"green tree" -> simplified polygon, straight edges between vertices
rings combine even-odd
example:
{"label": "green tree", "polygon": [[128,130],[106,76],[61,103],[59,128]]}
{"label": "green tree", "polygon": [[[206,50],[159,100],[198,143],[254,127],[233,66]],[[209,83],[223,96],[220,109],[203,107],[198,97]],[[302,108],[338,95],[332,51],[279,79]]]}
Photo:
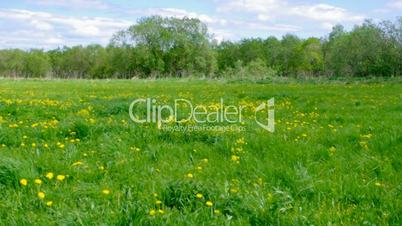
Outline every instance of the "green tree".
{"label": "green tree", "polygon": [[22,70],[25,77],[44,77],[49,73],[52,71],[50,60],[49,56],[44,52],[41,50],[32,50],[25,54],[24,61],[24,66]]}
{"label": "green tree", "polygon": [[181,76],[192,73],[197,72],[209,75],[214,72],[216,66],[215,59],[210,42],[209,41],[210,37],[208,33],[206,25],[199,20],[186,18],[181,19],[173,18],[164,18],[157,16],[141,18],[138,24],[131,26],[128,30],[119,32],[112,38],[112,46],[131,46],[139,49],[143,55],[140,60],[145,61],[147,66],[144,71],[147,74],[155,73],[163,74],[167,74],[175,76]]}

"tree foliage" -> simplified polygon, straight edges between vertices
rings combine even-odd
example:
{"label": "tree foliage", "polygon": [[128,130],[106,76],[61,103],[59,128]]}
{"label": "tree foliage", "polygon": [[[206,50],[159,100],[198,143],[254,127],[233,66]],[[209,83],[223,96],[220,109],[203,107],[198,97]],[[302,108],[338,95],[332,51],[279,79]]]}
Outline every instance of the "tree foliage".
{"label": "tree foliage", "polygon": [[356,26],[350,31],[346,31],[342,25],[336,25],[327,37],[302,39],[294,35],[287,34],[280,39],[273,37],[244,39],[238,42],[226,41],[217,44],[208,32],[207,26],[197,19],[164,18],[157,16],[153,16],[140,19],[137,24],[115,34],[107,47],[97,45],[65,47],[47,51],[34,49],[26,51],[15,49],[0,50],[0,76],[17,77],[46,77],[99,79],[106,78],[130,78],[202,76],[213,77],[248,78],[262,79],[276,75],[283,76],[317,76],[321,75],[332,76],[400,76],[402,72],[402,17],[394,22],[388,21],[377,23],[367,20],[362,25]]}

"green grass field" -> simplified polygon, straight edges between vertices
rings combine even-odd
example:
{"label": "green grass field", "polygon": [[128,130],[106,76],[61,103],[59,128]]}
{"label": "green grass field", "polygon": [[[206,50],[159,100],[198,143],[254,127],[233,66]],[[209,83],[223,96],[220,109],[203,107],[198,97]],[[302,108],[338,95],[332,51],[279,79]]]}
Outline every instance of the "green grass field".
{"label": "green grass field", "polygon": [[[402,84],[398,82],[343,84],[339,83],[317,84],[301,83],[279,84],[229,83],[205,81],[22,81],[0,80],[0,225],[262,225],[402,225]],[[168,104],[176,98],[185,98],[197,104],[216,105],[222,97],[229,104],[244,104],[254,108],[271,97],[275,97],[276,131],[272,134],[251,123],[244,123],[245,131],[212,131],[178,132],[160,130],[155,124],[136,124],[129,118],[129,106],[133,99],[151,97]],[[247,111],[244,117],[251,122],[253,112]]]}

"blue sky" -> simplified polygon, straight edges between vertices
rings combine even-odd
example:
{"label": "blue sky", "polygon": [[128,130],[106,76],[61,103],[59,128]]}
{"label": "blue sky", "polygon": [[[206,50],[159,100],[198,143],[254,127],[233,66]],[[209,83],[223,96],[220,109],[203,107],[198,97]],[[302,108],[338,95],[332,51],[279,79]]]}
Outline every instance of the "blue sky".
{"label": "blue sky", "polygon": [[393,20],[402,15],[402,0],[256,0],[188,0],[184,1],[172,0],[150,0],[144,1],[112,0],[16,0],[12,1],[0,1],[0,48],[20,48],[24,49],[35,48],[51,49],[61,46],[85,45],[95,43],[106,45],[114,32],[124,29],[133,24],[141,17],[155,15],[174,17],[193,17],[198,18],[208,25],[210,31],[218,41],[225,40],[239,40],[243,38],[254,37],[282,36],[287,33],[297,34],[302,37],[322,37],[331,31],[333,25],[342,24],[349,29],[369,18],[378,21],[386,19]]}

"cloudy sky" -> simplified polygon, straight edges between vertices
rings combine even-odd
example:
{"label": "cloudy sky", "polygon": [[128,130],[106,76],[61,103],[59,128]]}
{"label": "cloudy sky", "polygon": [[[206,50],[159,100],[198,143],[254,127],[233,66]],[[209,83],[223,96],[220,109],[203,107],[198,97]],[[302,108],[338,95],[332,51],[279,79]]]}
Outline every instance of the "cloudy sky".
{"label": "cloudy sky", "polygon": [[328,33],[333,25],[341,23],[350,29],[354,24],[359,24],[366,18],[371,18],[377,21],[385,19],[393,20],[402,15],[402,0],[261,0],[150,0],[144,1],[130,0],[19,0],[5,1],[0,0],[0,48],[40,48],[49,49],[61,46],[84,45],[95,43],[106,45],[109,41],[113,33],[136,23],[137,19],[144,16],[155,15],[181,17],[185,16],[198,18],[207,24],[217,40],[237,40],[248,37],[265,37],[273,35],[279,37],[287,33],[297,34],[302,37],[316,36],[320,37]]}

